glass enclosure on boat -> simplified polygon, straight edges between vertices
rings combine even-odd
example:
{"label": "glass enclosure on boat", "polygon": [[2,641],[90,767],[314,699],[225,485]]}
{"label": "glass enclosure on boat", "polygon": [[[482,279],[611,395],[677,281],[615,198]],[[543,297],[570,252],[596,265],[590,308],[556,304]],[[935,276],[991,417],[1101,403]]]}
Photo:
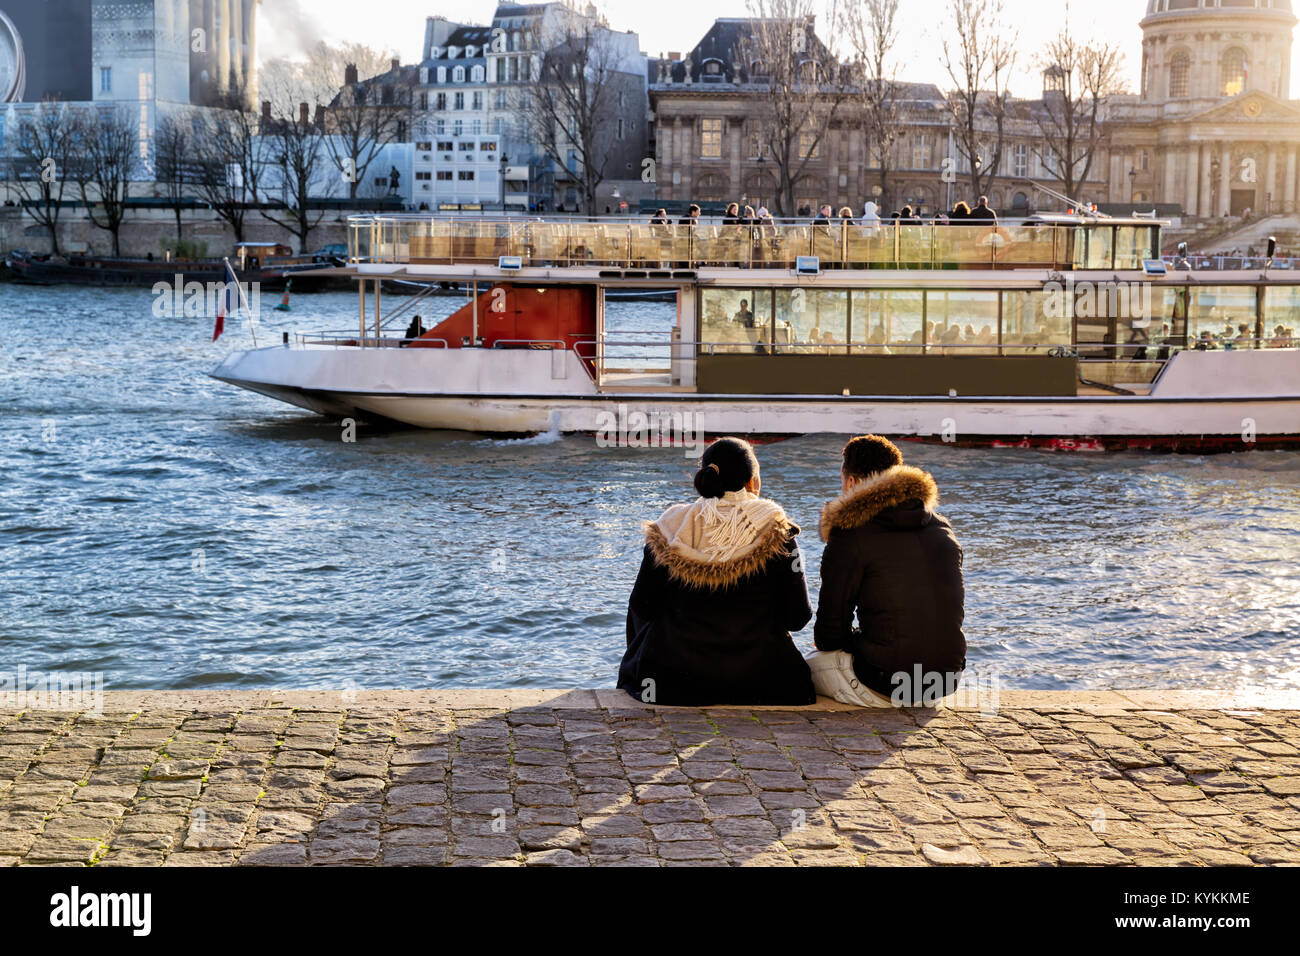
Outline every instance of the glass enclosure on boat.
{"label": "glass enclosure on boat", "polygon": [[1158,258],[1160,225],[1146,221],[1028,222],[969,225],[895,225],[891,223],[814,225],[786,222],[763,225],[661,224],[615,219],[588,221],[573,219],[453,219],[408,215],[356,217],[350,220],[350,260],[355,263],[450,265],[496,265],[502,256],[520,257],[522,267],[580,266],[671,271],[712,267],[792,269],[802,256],[817,256],[821,269],[1013,269],[1018,268],[1139,270],[1145,260]]}

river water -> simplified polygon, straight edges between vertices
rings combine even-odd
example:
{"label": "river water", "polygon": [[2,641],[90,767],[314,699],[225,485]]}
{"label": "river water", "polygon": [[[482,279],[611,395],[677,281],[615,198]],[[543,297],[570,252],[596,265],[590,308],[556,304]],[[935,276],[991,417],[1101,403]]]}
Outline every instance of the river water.
{"label": "river water", "polygon": [[[148,290],[46,290],[0,284],[0,671],[103,671],[106,688],[208,688],[612,686],[624,642],[624,607],[641,556],[640,522],[688,495],[693,466],[680,449],[600,449],[589,436],[499,440],[464,434],[364,428],[347,444],[338,424],[211,380],[206,374],[249,333],[236,325],[214,346],[209,318],[155,319]],[[906,445],[908,460],[932,471],[966,554],[970,663],[1008,688],[1170,687],[1300,689],[1300,453],[1265,452],[1209,457],[1079,454]],[[811,436],[760,447],[765,489],[806,529],[802,540],[815,602],[819,553],[815,526],[820,505],[837,491],[839,437]],[[357,298],[343,293],[295,297],[291,314],[266,311],[258,327],[264,345],[289,330],[353,329]],[[668,329],[673,309],[660,303],[611,305],[611,322],[628,329]],[[447,313],[461,302],[445,298],[422,310],[427,318]],[[811,650],[811,626],[795,638]]]}

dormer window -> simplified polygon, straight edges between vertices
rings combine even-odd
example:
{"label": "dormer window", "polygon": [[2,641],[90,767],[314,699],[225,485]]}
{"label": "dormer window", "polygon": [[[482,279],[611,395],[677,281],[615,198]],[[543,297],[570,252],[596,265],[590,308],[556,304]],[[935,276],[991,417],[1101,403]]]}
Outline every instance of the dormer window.
{"label": "dormer window", "polygon": [[420,83],[426,86],[429,82],[429,67],[420,67]]}
{"label": "dormer window", "polygon": [[437,83],[445,83],[447,80],[447,71],[446,67],[440,66],[437,69]]}
{"label": "dormer window", "polygon": [[465,70],[463,66],[458,66],[454,68],[453,75],[453,82],[458,83],[463,83],[465,80]]}

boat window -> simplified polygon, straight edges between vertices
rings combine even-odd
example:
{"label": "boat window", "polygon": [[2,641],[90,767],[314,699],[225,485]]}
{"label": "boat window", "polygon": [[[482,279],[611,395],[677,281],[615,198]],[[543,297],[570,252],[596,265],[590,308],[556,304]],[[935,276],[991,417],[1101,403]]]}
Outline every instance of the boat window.
{"label": "boat window", "polygon": [[927,334],[927,353],[959,355],[982,354],[996,354],[999,296],[997,292],[963,291],[931,291],[926,294]]}
{"label": "boat window", "polygon": [[709,289],[701,293],[702,313],[700,339],[704,353],[742,353],[765,352],[771,336],[771,293],[767,290]]}
{"label": "boat window", "polygon": [[923,294],[918,291],[889,290],[885,291],[855,291],[852,295],[852,352],[859,353],[921,354],[924,316],[923,309]]}
{"label": "boat window", "polygon": [[1155,343],[1162,346],[1183,346],[1187,328],[1187,315],[1188,291],[1186,287],[1170,287],[1166,286],[1154,291],[1151,296],[1151,320],[1150,334]]}
{"label": "boat window", "polygon": [[1207,349],[1252,347],[1256,326],[1256,289],[1252,287],[1203,287],[1190,289],[1188,329],[1189,348]]}
{"label": "boat window", "polygon": [[1114,230],[1109,228],[1080,229],[1078,235],[1084,241],[1076,246],[1077,267],[1085,269],[1107,269],[1112,267],[1114,248]]}
{"label": "boat window", "polygon": [[829,350],[844,350],[847,342],[848,318],[848,290],[822,290],[797,288],[777,290],[775,298],[776,328],[776,351],[808,354]]}
{"label": "boat window", "polygon": [[1006,355],[1042,352],[1056,346],[1069,346],[1071,341],[1072,305],[1065,289],[1010,291],[1003,294],[1002,325],[1002,354]]}
{"label": "boat window", "polygon": [[1300,344],[1296,337],[1297,316],[1300,316],[1300,287],[1275,286],[1265,289],[1264,312],[1264,322],[1261,346],[1273,348],[1293,348]]}
{"label": "boat window", "polygon": [[1152,249],[1151,236],[1152,228],[1144,226],[1121,226],[1115,228],[1115,259],[1114,268],[1122,270],[1142,270],[1144,260],[1158,257]]}

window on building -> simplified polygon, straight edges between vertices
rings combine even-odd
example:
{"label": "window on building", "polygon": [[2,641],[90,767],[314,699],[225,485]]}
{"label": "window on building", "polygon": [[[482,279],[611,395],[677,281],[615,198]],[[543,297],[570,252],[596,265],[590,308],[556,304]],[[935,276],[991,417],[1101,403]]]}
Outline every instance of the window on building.
{"label": "window on building", "polygon": [[1024,177],[1028,175],[1028,146],[1022,143],[1014,145],[1012,153],[1014,174],[1018,177]]}
{"label": "window on building", "polygon": [[100,93],[110,93],[112,90],[112,67],[100,67]]}
{"label": "window on building", "polygon": [[453,109],[458,110],[463,110],[465,107],[465,98],[463,92],[458,92],[454,94],[453,101]]}
{"label": "window on building", "polygon": [[802,158],[817,159],[820,155],[821,145],[816,132],[806,131],[800,135],[800,154]]}
{"label": "window on building", "polygon": [[461,83],[465,82],[465,68],[462,66],[456,66],[453,71],[453,82],[457,83]]}
{"label": "window on building", "polygon": [[1169,69],[1169,95],[1171,99],[1183,98],[1188,97],[1190,65],[1190,55],[1184,51],[1178,51],[1172,57]]}
{"label": "window on building", "polygon": [[475,148],[475,144],[471,141],[464,141],[459,143],[459,151],[464,152],[472,152]]}
{"label": "window on building", "polygon": [[504,134],[504,121],[502,117],[496,117],[493,122],[493,132],[498,135]]}
{"label": "window on building", "polygon": [[463,121],[458,119],[454,121],[452,135],[458,137],[463,134]]}
{"label": "window on building", "polygon": [[432,179],[432,173],[428,171],[416,171],[415,178],[418,181],[427,181]]}
{"label": "window on building", "polygon": [[1150,155],[1148,150],[1143,149],[1139,151],[1138,167],[1141,171],[1146,172],[1150,170]]}
{"label": "window on building", "polygon": [[707,158],[718,158],[722,156],[723,119],[701,119],[701,147],[700,156]]}
{"label": "window on building", "polygon": [[439,170],[436,174],[437,181],[451,181],[453,178],[452,171],[448,170]]}
{"label": "window on building", "polygon": [[429,84],[429,68],[421,66],[419,74],[421,84]]}
{"label": "window on building", "polygon": [[478,135],[483,132],[481,119],[476,119],[471,122],[471,133],[474,135]]}
{"label": "window on building", "polygon": [[398,120],[396,124],[396,142],[405,142],[409,139],[408,132],[408,123],[404,120]]}
{"label": "window on building", "polygon": [[496,82],[505,82],[507,77],[507,58],[500,57],[495,60],[495,76]]}
{"label": "window on building", "polygon": [[475,175],[473,170],[457,170],[457,179],[460,181],[471,181],[475,179]]}
{"label": "window on building", "polygon": [[441,84],[446,82],[447,76],[447,70],[445,66],[439,66],[437,69],[437,82]]}
{"label": "window on building", "polygon": [[493,140],[484,140],[479,145],[479,150],[485,152],[496,152],[496,142]]}
{"label": "window on building", "polygon": [[483,109],[483,96],[482,92],[476,91],[472,94],[471,104],[472,102],[472,109],[477,111]]}
{"label": "window on building", "polygon": [[439,141],[437,144],[437,150],[441,152],[451,152],[454,148],[454,143],[450,141]]}
{"label": "window on building", "polygon": [[415,144],[417,151],[428,152],[432,152],[432,142],[420,141]]}
{"label": "window on building", "polygon": [[497,90],[495,96],[495,109],[502,110],[506,108],[506,91],[502,90]]}
{"label": "window on building", "polygon": [[1221,91],[1224,96],[1235,96],[1245,91],[1246,86],[1248,65],[1245,51],[1239,48],[1232,48],[1225,52],[1222,62],[1222,76]]}
{"label": "window on building", "polygon": [[929,135],[923,133],[916,136],[913,147],[913,169],[930,169],[932,162],[932,143]]}
{"label": "window on building", "polygon": [[617,138],[621,140],[624,138],[624,121],[621,117],[617,121]]}
{"label": "window on building", "polygon": [[418,100],[419,108],[422,110],[428,110],[428,94],[425,92],[420,92]]}
{"label": "window on building", "polygon": [[476,65],[471,69],[471,81],[477,83],[484,82],[485,76],[484,66]]}
{"label": "window on building", "polygon": [[446,94],[441,92],[436,94],[434,102],[436,110],[445,110],[447,107],[447,98]]}

